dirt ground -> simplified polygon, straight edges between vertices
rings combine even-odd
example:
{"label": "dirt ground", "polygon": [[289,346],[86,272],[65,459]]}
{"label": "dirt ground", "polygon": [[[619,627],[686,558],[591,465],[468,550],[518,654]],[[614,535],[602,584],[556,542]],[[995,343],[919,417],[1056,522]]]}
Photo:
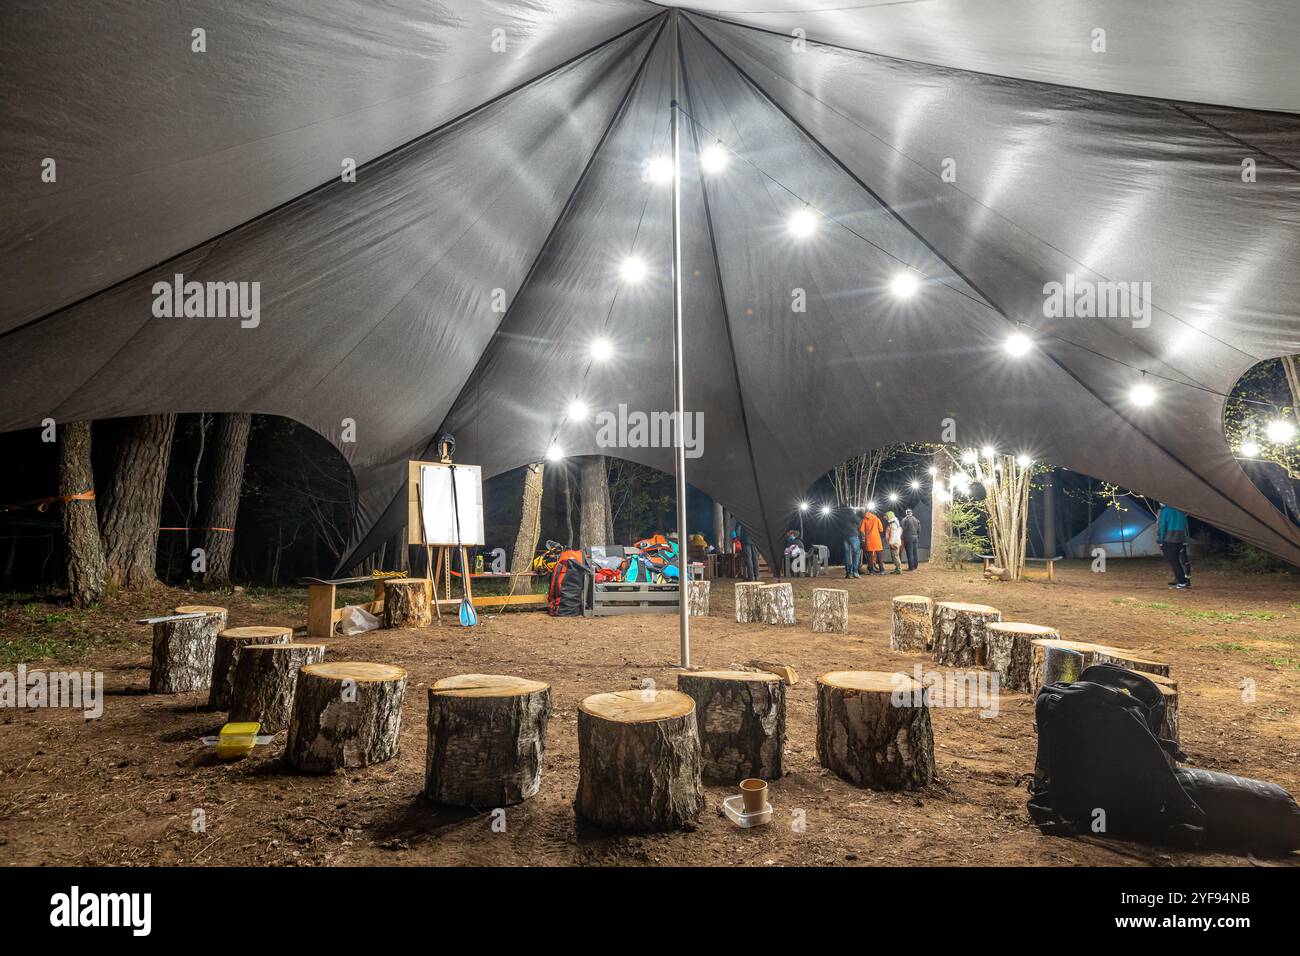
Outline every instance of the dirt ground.
{"label": "dirt ground", "polygon": [[[1155,561],[1112,561],[1106,574],[1091,573],[1085,562],[1067,564],[1053,584],[984,582],[976,571],[931,570],[845,582],[834,577],[796,584],[800,623],[788,629],[734,623],[730,581],[715,582],[711,617],[692,621],[693,661],[712,669],[758,657],[790,662],[802,678],[789,692],[785,776],[769,788],[776,816],[773,825],[740,831],[720,815],[720,802],[735,788],[706,786],[707,807],[697,831],[622,837],[576,825],[571,802],[577,783],[576,706],[588,694],[638,686],[644,677],[674,688],[678,645],[675,616],[635,615],[601,619],[552,619],[534,612],[485,618],[479,627],[381,631],[329,640],[328,659],[391,662],[409,670],[399,757],[381,765],[314,778],[291,771],[280,762],[284,734],[243,761],[221,764],[197,740],[222,722],[204,708],[206,693],[148,696],[149,629],[131,620],[195,600],[229,606],[229,625],[304,623],[306,603],[297,591],[208,594],[167,590],[84,612],[31,600],[0,605],[0,670],[12,670],[24,656],[42,668],[104,671],[104,716],[92,722],[69,710],[0,710],[0,860],[15,865],[948,865],[1297,865],[1300,855],[1264,860],[1084,838],[1040,836],[1026,814],[1024,777],[1032,770],[1035,742],[1028,696],[1003,694],[996,717],[983,719],[976,710],[933,710],[938,781],[923,792],[891,793],[857,789],[819,767],[815,747],[815,676],[836,669],[911,670],[927,658],[889,651],[890,597],[904,592],[993,604],[1005,617],[1055,626],[1066,638],[1111,643],[1170,661],[1181,692],[1182,742],[1194,765],[1272,780],[1300,793],[1300,600],[1294,576],[1199,571],[1190,592],[1169,591],[1166,567]],[[465,672],[517,674],[551,683],[554,697],[542,791],[506,814],[505,832],[494,832],[491,814],[433,806],[422,798],[427,687],[438,678]],[[807,620],[812,584],[849,587],[851,620],[846,635],[813,635]],[[203,810],[206,826],[195,833],[195,810]],[[1254,702],[1242,699],[1253,680]]]}

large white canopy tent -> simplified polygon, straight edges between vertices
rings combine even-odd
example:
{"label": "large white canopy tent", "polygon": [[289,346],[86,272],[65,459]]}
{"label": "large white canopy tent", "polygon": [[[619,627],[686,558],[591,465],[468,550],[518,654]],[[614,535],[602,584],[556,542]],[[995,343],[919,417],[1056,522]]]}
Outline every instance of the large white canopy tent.
{"label": "large white canopy tent", "polygon": [[[672,410],[671,190],[644,173],[646,159],[669,154],[673,62],[669,10],[640,0],[242,1],[14,0],[1,8],[0,349],[7,375],[0,427],[171,411],[253,411],[297,418],[334,442],[356,472],[361,498],[353,555],[364,553],[405,521],[405,464],[446,428],[458,437],[458,457],[496,475],[562,447],[568,455],[609,453],[672,470],[672,448],[600,446],[592,422],[565,421],[565,408]],[[1164,501],[1297,563],[1300,533],[1247,479],[1222,434],[1223,395],[1260,359],[1300,351],[1300,6],[1288,2],[985,0],[851,4],[713,2],[686,5],[679,24],[685,407],[704,412],[703,456],[689,462],[690,481],[744,519],[771,554],[803,490],[831,465],[860,450],[898,441],[938,441],[949,417],[962,444],[991,445],[1101,477]],[[153,286],[180,273],[189,281],[260,281],[261,320],[155,318]],[[1046,317],[1044,286],[1065,280],[1151,282],[1151,320]],[[629,255],[645,262],[646,279],[630,285],[619,272]],[[726,171],[702,173],[701,153],[723,149]],[[1002,345],[1017,330],[1034,344],[1016,359]],[[798,240],[786,223],[803,209],[814,229]],[[907,299],[890,291],[901,272],[921,283]],[[592,361],[589,345],[602,336],[613,346],[608,361]],[[1150,406],[1130,401],[1139,382],[1156,393]],[[346,159],[360,166],[354,183],[339,176]],[[58,164],[54,183],[41,178],[47,157]]]}

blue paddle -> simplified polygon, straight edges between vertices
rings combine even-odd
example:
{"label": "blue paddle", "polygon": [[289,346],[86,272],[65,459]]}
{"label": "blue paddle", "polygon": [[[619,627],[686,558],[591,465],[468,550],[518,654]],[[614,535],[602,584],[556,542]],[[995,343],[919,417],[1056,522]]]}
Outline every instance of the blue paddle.
{"label": "blue paddle", "polygon": [[461,556],[462,592],[462,599],[459,609],[459,616],[460,624],[464,627],[474,627],[478,622],[477,614],[468,596],[468,576],[470,572],[465,560],[465,553],[461,544],[461,540],[456,482],[455,466],[450,464],[454,516],[457,545],[457,553]]}

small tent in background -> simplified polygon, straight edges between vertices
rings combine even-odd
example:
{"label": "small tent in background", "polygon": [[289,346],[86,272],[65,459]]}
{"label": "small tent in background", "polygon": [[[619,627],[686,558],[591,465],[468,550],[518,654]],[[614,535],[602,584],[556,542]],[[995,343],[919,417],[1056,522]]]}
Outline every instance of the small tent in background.
{"label": "small tent in background", "polygon": [[1067,543],[1065,553],[1072,558],[1089,558],[1097,547],[1103,548],[1108,558],[1161,556],[1161,551],[1156,539],[1157,523],[1155,517],[1145,508],[1135,503],[1126,503],[1123,509],[1109,507],[1087,527]]}

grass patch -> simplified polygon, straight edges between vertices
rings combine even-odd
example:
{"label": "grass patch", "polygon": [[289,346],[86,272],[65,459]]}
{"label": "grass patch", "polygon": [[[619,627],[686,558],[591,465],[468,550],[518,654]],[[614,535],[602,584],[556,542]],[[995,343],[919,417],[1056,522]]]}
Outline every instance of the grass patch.
{"label": "grass patch", "polygon": [[1226,653],[1244,653],[1250,651],[1247,647],[1239,643],[1227,642],[1219,642],[1203,645],[1200,649],[1205,650],[1218,651]]}
{"label": "grass patch", "polygon": [[1252,610],[1240,611],[1224,611],[1190,608],[1166,602],[1139,602],[1129,598],[1112,598],[1112,603],[1119,604],[1130,607],[1161,611],[1194,621],[1212,621],[1224,623],[1239,623],[1249,621],[1264,622],[1278,619],[1283,616],[1277,612]]}

